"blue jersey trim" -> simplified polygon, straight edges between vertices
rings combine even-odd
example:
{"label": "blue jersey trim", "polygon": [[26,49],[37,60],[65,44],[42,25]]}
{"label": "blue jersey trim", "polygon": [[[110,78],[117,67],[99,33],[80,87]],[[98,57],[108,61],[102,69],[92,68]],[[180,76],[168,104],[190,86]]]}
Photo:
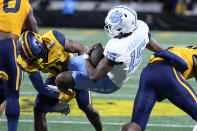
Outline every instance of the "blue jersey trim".
{"label": "blue jersey trim", "polygon": [[118,54],[107,51],[106,57],[111,60],[114,61],[115,61],[117,55]]}
{"label": "blue jersey trim", "polygon": [[65,47],[65,39],[66,41],[64,34],[61,33],[55,30],[52,31],[52,32],[58,42],[64,47]]}
{"label": "blue jersey trim", "polygon": [[149,41],[150,41],[152,36],[150,32],[148,32]]}

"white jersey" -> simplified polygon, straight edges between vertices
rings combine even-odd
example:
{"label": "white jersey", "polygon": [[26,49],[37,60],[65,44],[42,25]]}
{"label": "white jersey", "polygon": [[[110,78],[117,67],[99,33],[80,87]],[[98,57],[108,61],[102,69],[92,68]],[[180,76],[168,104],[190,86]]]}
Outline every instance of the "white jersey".
{"label": "white jersey", "polygon": [[142,55],[146,46],[149,42],[149,37],[148,32],[149,34],[149,29],[147,25],[143,21],[139,20],[137,22],[137,28],[130,36],[121,38],[122,39],[114,38],[109,40],[105,48],[104,53],[105,57],[106,57],[111,60],[118,63],[113,67],[111,71],[107,74],[110,79],[119,87],[121,87],[128,79],[130,74],[136,70],[142,60]]}

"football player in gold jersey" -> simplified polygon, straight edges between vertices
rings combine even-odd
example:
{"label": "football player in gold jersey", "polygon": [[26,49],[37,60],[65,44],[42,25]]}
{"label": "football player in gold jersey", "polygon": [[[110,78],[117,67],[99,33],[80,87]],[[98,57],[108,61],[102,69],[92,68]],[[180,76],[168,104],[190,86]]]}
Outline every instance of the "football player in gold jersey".
{"label": "football player in gold jersey", "polygon": [[[18,44],[19,55],[17,61],[19,66],[25,71],[29,73],[29,77],[32,82],[34,86],[37,90],[47,90],[44,87],[48,86],[49,88],[55,86],[55,79],[58,74],[69,69],[69,60],[72,56],[72,53],[78,53],[78,55],[84,54],[88,49],[87,47],[79,43],[65,38],[63,34],[55,30],[51,30],[41,35],[41,36],[36,33],[27,31],[22,34],[19,39]],[[60,112],[66,114],[70,111],[68,105],[57,106],[60,99],[61,101],[64,97],[64,101],[70,101],[74,96],[76,99],[79,107],[86,115],[89,120],[97,131],[101,131],[102,127],[99,114],[92,106],[90,92],[87,90],[74,90],[77,96],[71,92],[67,91],[68,97],[67,95],[65,99],[65,94],[57,92],[53,92],[50,90],[38,94],[36,100],[34,108],[35,118],[35,129],[45,131],[47,130],[46,121],[45,115],[49,112]],[[44,85],[41,76],[38,71],[45,73],[50,73]]]}
{"label": "football player in gold jersey", "polygon": [[185,48],[181,47],[173,46],[175,47],[170,47],[166,50],[164,50],[157,52],[152,55],[149,63],[143,70],[141,74],[140,79],[139,87],[134,103],[132,118],[130,123],[124,125],[121,131],[138,131],[145,130],[150,114],[156,102],[156,101],[160,102],[166,98],[176,106],[185,112],[189,115],[197,122],[197,95],[189,84],[186,80],[193,78],[197,78],[197,46],[190,46]]}
{"label": "football player in gold jersey", "polygon": [[33,15],[33,12],[30,5],[28,0],[0,0],[0,80],[1,78],[0,85],[0,105],[5,99],[7,103],[5,113],[8,122],[8,131],[16,131],[17,129],[19,116],[20,116],[19,94],[19,92],[23,77],[23,73],[21,69],[17,66],[16,57],[17,59],[18,52],[16,48],[17,44],[16,40],[18,39],[20,35],[24,25],[25,25],[28,30],[31,30],[38,33],[38,29],[36,21]]}

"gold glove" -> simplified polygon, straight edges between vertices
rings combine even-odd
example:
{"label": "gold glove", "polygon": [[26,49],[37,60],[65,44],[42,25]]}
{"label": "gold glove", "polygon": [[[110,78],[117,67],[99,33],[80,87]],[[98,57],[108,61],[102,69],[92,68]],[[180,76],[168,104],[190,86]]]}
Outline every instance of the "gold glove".
{"label": "gold glove", "polygon": [[5,72],[1,71],[0,72],[0,79],[4,80],[8,80],[8,76]]}
{"label": "gold glove", "polygon": [[58,99],[61,101],[66,102],[68,102],[72,100],[76,95],[76,93],[75,92],[71,92],[67,91],[69,92],[63,93],[61,92]]}

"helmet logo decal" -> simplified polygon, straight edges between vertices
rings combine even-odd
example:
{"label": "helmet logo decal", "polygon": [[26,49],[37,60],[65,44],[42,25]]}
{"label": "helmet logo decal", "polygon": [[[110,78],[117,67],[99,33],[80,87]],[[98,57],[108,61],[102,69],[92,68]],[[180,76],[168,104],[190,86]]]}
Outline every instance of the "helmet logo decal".
{"label": "helmet logo decal", "polygon": [[47,46],[48,49],[52,49],[56,43],[54,40],[53,40],[49,42]]}
{"label": "helmet logo decal", "polygon": [[121,17],[123,16],[121,12],[113,12],[110,17],[111,22],[114,23],[122,23],[122,18]]}

